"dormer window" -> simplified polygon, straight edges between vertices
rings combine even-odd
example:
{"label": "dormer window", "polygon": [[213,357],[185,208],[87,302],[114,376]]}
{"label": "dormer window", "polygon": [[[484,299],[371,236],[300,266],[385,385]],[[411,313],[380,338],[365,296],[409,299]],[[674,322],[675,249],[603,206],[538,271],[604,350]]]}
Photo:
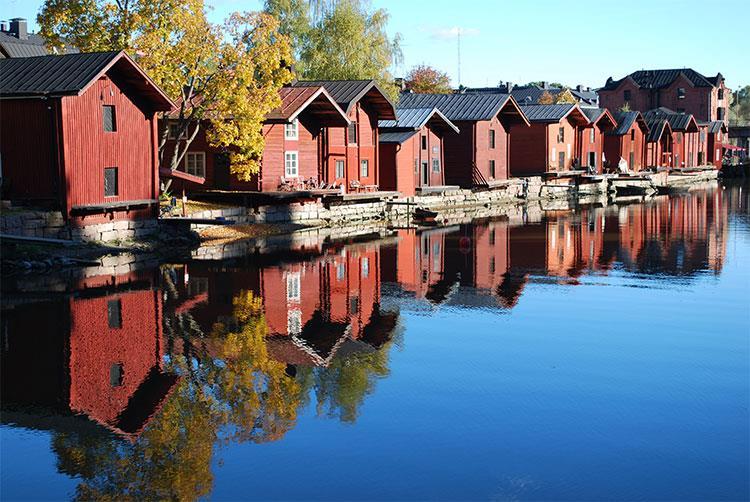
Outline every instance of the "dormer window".
{"label": "dormer window", "polygon": [[298,119],[294,119],[291,123],[285,124],[285,139],[292,140],[298,140],[298,126],[299,124]]}
{"label": "dormer window", "polygon": [[348,144],[356,144],[357,142],[357,122],[351,122],[348,127]]}
{"label": "dormer window", "polygon": [[624,90],[623,94],[623,98],[625,102],[629,102],[631,99],[631,91],[629,90]]}
{"label": "dormer window", "polygon": [[685,97],[685,88],[678,88],[677,91],[677,95],[678,99],[684,99]]}

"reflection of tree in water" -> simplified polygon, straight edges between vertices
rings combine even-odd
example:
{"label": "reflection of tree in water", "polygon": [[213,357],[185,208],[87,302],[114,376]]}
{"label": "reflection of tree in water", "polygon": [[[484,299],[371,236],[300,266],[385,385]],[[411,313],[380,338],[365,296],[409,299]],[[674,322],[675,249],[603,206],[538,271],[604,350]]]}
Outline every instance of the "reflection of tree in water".
{"label": "reflection of tree in water", "polygon": [[232,317],[214,325],[210,334],[203,334],[187,313],[164,320],[170,350],[167,369],[182,376],[177,388],[135,442],[114,439],[108,434],[93,435],[75,432],[58,433],[52,441],[60,472],[83,479],[77,489],[76,498],[82,500],[159,500],[168,499],[193,500],[210,494],[213,483],[211,464],[215,445],[231,442],[263,442],[277,440],[294,426],[299,411],[307,402],[310,391],[314,389],[319,411],[352,423],[366,395],[372,392],[376,378],[387,375],[387,348],[335,357],[328,368],[302,368],[291,373],[287,364],[270,358],[265,341],[268,331],[261,300],[250,291],[242,291],[234,299],[234,311]]}

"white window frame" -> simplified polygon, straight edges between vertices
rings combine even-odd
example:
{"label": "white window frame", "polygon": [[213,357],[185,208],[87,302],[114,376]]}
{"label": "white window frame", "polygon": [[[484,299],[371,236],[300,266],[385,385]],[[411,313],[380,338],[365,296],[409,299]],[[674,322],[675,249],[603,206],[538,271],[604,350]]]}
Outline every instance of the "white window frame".
{"label": "white window frame", "polygon": [[288,309],[287,318],[287,332],[291,335],[300,335],[302,328],[302,311],[298,308]]}
{"label": "white window frame", "polygon": [[360,177],[369,177],[369,159],[361,159],[360,162]]}
{"label": "white window frame", "polygon": [[361,269],[363,278],[368,278],[369,276],[369,261],[368,257],[363,257],[362,260],[361,265]]}
{"label": "white window frame", "polygon": [[[346,165],[345,161],[341,159],[338,159],[334,161],[335,174],[335,178],[338,179],[342,179],[346,177]],[[339,173],[339,164],[341,167],[341,173]]]}
{"label": "white window frame", "polygon": [[290,140],[299,140],[299,121],[296,117],[292,122],[285,124],[285,139]]}
{"label": "white window frame", "polygon": [[[201,151],[199,152],[187,152],[185,156],[184,165],[184,172],[198,177],[205,178],[206,172],[206,153]],[[197,162],[199,158],[201,162]]]}
{"label": "white window frame", "polygon": [[284,174],[285,178],[295,178],[299,177],[299,158],[298,151],[285,151],[284,158]]}
{"label": "white window frame", "polygon": [[301,274],[298,272],[290,272],[286,274],[286,292],[287,302],[299,303],[301,299]]}

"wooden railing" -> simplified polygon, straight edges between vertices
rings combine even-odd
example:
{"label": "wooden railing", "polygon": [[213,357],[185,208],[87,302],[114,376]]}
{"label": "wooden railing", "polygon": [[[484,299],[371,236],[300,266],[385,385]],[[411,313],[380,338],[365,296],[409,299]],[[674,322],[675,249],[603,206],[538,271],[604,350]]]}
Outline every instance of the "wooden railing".
{"label": "wooden railing", "polygon": [[472,182],[474,186],[483,186],[485,187],[489,186],[489,183],[478,168],[476,164],[472,161]]}

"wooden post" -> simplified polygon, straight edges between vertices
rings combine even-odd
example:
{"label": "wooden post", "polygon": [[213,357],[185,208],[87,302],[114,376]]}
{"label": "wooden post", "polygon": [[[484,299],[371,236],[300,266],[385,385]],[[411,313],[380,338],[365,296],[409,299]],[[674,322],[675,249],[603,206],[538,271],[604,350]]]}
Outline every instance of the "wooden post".
{"label": "wooden post", "polygon": [[184,187],[183,186],[182,195],[182,216],[185,217],[186,215],[186,204],[187,198],[186,196]]}

